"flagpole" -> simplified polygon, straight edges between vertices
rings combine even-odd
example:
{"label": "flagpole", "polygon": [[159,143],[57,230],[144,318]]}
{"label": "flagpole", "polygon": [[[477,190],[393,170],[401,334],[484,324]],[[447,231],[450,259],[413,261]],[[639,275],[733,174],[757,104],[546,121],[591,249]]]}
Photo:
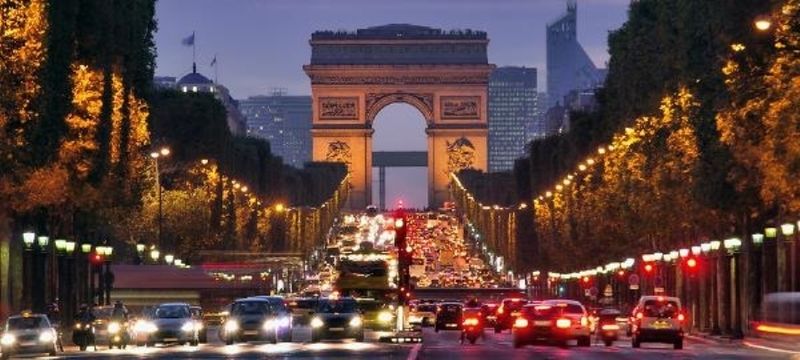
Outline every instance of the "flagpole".
{"label": "flagpole", "polygon": [[217,84],[218,84],[218,62],[217,55],[215,52],[214,59],[214,71],[215,75],[214,76],[214,83]]}
{"label": "flagpole", "polygon": [[196,72],[196,44],[195,46],[196,42],[195,31],[193,31],[192,40],[193,58],[193,71]]}

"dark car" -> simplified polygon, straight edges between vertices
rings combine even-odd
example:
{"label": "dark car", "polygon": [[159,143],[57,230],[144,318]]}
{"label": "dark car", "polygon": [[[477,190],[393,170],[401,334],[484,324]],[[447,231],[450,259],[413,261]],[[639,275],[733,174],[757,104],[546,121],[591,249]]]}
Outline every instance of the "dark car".
{"label": "dark car", "polygon": [[310,297],[312,298],[298,298],[289,300],[287,305],[293,316],[293,321],[299,324],[308,324],[311,318],[310,314],[313,312],[317,305],[319,300],[316,298]]}
{"label": "dark car", "polygon": [[263,299],[267,300],[270,304],[272,310],[275,314],[275,320],[274,322],[277,334],[277,341],[282,342],[292,342],[293,316],[291,311],[288,307],[283,297],[279,296],[256,296],[253,298]]}
{"label": "dark car", "polygon": [[208,325],[205,320],[203,311],[200,306],[191,306],[190,309],[192,316],[194,317],[198,333],[198,338],[200,343],[207,343],[207,329]]}
{"label": "dark car", "polygon": [[496,321],[496,312],[499,307],[499,305],[495,303],[486,303],[481,306],[481,315],[483,320],[485,324],[489,324],[494,325]]}
{"label": "dark car", "polygon": [[174,343],[183,344],[188,343],[194,346],[198,344],[197,328],[195,320],[192,316],[189,305],[184,303],[166,303],[160,305],[155,309],[152,320],[152,330],[147,337],[147,345],[152,346],[158,343]]}
{"label": "dark car", "polygon": [[358,341],[363,341],[364,337],[363,320],[355,299],[349,298],[327,299],[320,299],[309,323],[312,329],[312,342],[317,342],[324,339],[335,338],[354,338]]}
{"label": "dark car", "polygon": [[435,331],[437,332],[441,330],[460,330],[461,328],[463,305],[458,302],[446,302],[438,304],[438,307],[436,316]]}
{"label": "dark car", "polygon": [[246,298],[237,300],[231,305],[230,312],[223,327],[223,338],[226,344],[230,345],[237,342],[250,341],[268,341],[273,343],[277,343],[277,315],[270,303],[270,301],[262,298]]}
{"label": "dark car", "polygon": [[517,298],[507,298],[502,301],[496,312],[495,329],[495,333],[500,333],[501,331],[511,329],[514,323],[515,319],[519,316],[524,305],[528,304],[527,299]]}

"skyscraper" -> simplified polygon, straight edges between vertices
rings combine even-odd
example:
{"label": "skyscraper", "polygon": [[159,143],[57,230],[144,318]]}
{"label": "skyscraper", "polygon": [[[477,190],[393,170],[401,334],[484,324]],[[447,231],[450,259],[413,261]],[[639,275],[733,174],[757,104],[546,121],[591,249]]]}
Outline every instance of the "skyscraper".
{"label": "skyscraper", "polygon": [[578,90],[593,89],[602,85],[606,71],[602,69],[598,69],[577,40],[577,0],[567,0],[567,12],[557,20],[547,25],[546,31],[547,51],[547,89],[549,100],[549,107],[559,104],[563,105],[565,96],[572,90]]}
{"label": "skyscraper", "polygon": [[530,126],[538,127],[531,124],[539,119],[537,103],[537,73],[535,68],[517,67],[501,67],[494,70],[489,78],[488,91],[489,160],[489,172],[507,171],[513,169],[515,159],[524,155],[527,133]]}
{"label": "skyscraper", "polygon": [[258,137],[269,140],[273,154],[282,157],[285,164],[300,168],[307,162],[311,160],[311,136],[310,132],[312,120],[312,102],[310,96],[288,96],[284,90],[274,90],[271,95],[252,96],[244,100],[240,100],[240,108],[247,120],[247,135]]}

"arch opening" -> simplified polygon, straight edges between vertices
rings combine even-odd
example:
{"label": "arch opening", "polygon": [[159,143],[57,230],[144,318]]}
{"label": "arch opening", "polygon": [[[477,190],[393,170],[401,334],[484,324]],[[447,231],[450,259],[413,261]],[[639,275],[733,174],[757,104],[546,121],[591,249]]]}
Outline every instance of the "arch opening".
{"label": "arch opening", "polygon": [[404,102],[393,101],[380,107],[372,120],[372,128],[374,132],[372,136],[373,166],[372,171],[372,198],[374,204],[384,209],[395,208],[401,200],[405,208],[424,208],[428,206],[428,166],[427,162],[428,140],[426,133],[428,121],[417,106]]}

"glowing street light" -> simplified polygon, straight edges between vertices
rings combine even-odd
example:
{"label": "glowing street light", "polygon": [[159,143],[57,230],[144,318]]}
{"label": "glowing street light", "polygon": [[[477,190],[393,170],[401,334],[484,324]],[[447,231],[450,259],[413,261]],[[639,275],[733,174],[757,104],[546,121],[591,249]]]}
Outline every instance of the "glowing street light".
{"label": "glowing street light", "polygon": [[23,234],[23,242],[26,247],[27,248],[31,248],[35,240],[36,236],[34,232],[26,232],[24,233]]}
{"label": "glowing street light", "polygon": [[772,22],[770,18],[765,16],[760,16],[755,19],[754,23],[754,27],[759,31],[763,32],[767,31],[771,28],[772,24]]}

